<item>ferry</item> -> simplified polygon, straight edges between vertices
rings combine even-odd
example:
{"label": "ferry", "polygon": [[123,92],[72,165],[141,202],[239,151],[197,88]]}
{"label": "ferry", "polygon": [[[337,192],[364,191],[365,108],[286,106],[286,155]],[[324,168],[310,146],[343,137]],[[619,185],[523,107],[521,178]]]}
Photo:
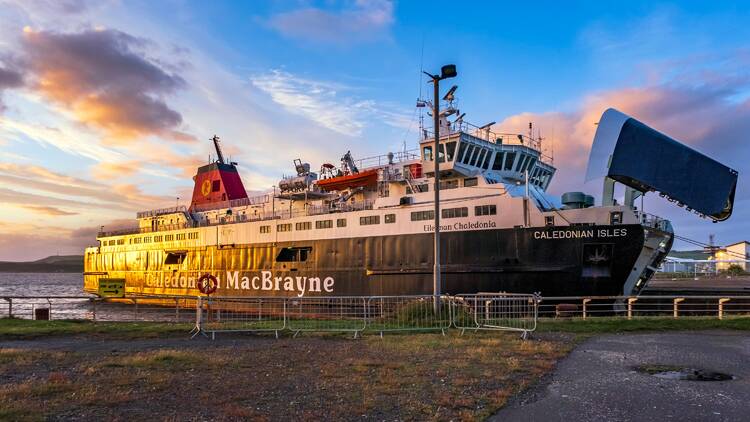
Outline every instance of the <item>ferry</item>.
{"label": "ferry", "polygon": [[[200,295],[207,279],[213,280],[213,296],[341,296],[420,295],[433,293],[433,263],[435,159],[439,160],[442,293],[451,294],[482,292],[540,293],[545,296],[638,295],[668,254],[675,235],[669,220],[645,213],[636,200],[651,191],[705,218],[720,222],[731,215],[738,172],[611,108],[599,120],[586,176],[604,180],[600,204],[584,192],[568,192],[559,197],[547,193],[556,172],[552,157],[542,152],[542,139],[529,134],[494,133],[489,127],[469,124],[450,101],[439,115],[439,146],[436,152],[433,132],[421,127],[418,149],[357,160],[347,151],[336,165],[322,162],[318,172],[300,159],[294,159],[294,171],[265,194],[249,198],[235,163],[225,159],[218,136],[212,138],[217,157],[196,170],[191,205],[138,212],[136,228],[99,232],[96,245],[85,249],[84,289],[97,294],[100,280],[123,279],[127,295]],[[614,192],[617,183],[624,185],[624,199],[618,202]]]}

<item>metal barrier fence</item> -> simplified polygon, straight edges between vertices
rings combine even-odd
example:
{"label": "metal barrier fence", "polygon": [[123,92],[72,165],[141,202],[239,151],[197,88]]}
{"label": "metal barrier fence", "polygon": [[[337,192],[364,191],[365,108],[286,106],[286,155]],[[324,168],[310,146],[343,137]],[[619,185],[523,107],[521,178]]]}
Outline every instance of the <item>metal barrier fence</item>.
{"label": "metal barrier fence", "polygon": [[541,300],[541,296],[533,295],[490,293],[458,295],[453,298],[453,323],[455,327],[464,331],[468,329],[473,330],[496,330],[521,331],[524,338],[536,329],[538,313],[538,306]]}
{"label": "metal barrier fence", "polygon": [[196,324],[193,337],[200,333],[215,339],[216,332],[244,331],[249,332],[273,331],[277,337],[280,331],[289,330],[296,336],[302,332],[338,332],[351,333],[355,338],[365,332],[377,333],[415,331],[439,331],[443,333],[452,327],[460,329],[462,333],[467,329],[480,330],[520,331],[524,338],[536,328],[537,305],[540,299],[534,295],[515,295],[498,293],[473,295],[441,296],[436,304],[433,296],[314,297],[294,298],[224,297],[199,301],[196,311]]}
{"label": "metal barrier fence", "polygon": [[436,305],[434,296],[376,296],[367,298],[367,319],[366,330],[374,332],[379,332],[381,336],[386,332],[413,331],[440,331],[444,333],[452,324],[451,302],[452,298],[447,296],[440,297]]}

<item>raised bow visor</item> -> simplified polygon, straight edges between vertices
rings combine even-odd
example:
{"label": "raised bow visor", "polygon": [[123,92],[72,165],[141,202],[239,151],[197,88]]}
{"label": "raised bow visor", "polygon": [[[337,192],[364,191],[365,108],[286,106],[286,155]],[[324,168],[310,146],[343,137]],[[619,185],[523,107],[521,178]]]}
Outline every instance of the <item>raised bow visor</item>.
{"label": "raised bow visor", "polygon": [[656,191],[682,206],[717,221],[727,220],[732,214],[738,172],[707,156],[653,129],[639,121],[611,107],[604,112],[599,122],[590,154],[586,181],[601,177],[608,177],[642,192]]}

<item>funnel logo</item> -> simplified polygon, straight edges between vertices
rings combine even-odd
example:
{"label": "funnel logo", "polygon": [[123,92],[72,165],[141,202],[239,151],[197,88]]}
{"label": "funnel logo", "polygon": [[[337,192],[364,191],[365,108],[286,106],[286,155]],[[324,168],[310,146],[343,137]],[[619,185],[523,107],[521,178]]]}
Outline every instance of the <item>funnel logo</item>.
{"label": "funnel logo", "polygon": [[202,196],[207,196],[210,194],[211,190],[211,181],[207,179],[205,180],[204,180],[201,186],[201,193],[204,195]]}

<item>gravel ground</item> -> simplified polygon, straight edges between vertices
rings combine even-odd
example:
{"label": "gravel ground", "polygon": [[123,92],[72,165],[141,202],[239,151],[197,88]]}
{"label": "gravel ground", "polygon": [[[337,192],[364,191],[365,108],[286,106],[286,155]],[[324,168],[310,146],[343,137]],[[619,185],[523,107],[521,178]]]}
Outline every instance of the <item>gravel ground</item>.
{"label": "gravel ground", "polygon": [[[510,401],[509,405],[490,419],[497,421],[663,421],[668,420],[691,421],[746,421],[750,416],[750,333],[737,331],[710,331],[607,335],[591,338],[578,347],[549,374],[532,388]],[[662,379],[634,369],[654,365],[685,367],[728,373],[735,376],[736,380],[708,382]]]}

